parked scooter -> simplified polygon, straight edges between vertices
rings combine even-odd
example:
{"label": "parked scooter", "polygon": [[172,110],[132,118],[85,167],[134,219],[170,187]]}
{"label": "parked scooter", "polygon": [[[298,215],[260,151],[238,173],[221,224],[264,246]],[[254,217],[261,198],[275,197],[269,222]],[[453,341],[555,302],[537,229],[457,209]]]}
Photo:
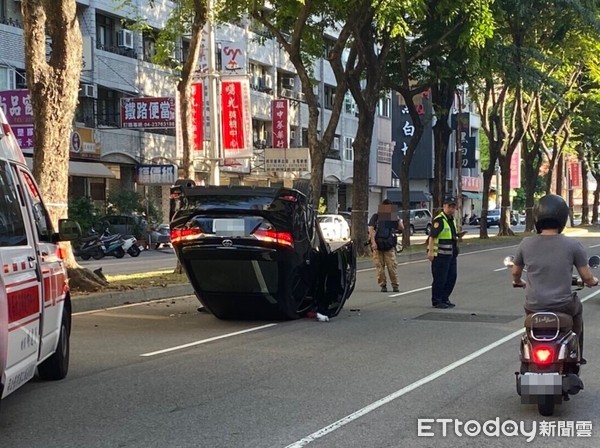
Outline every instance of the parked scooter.
{"label": "parked scooter", "polygon": [[88,260],[91,258],[98,260],[104,257],[103,243],[102,242],[97,234],[81,238],[81,243],[79,247],[74,247],[73,249],[74,255],[79,257],[84,260]]}
{"label": "parked scooter", "polygon": [[126,235],[124,236],[120,234],[113,235],[108,228],[106,228],[101,238],[104,240],[108,240],[112,238],[119,237],[123,240],[123,246],[122,244],[123,251],[129,254],[130,256],[135,257],[139,256],[139,255],[143,249],[137,243],[137,239],[132,235]]}
{"label": "parked scooter", "polygon": [[93,227],[90,231],[91,235],[92,234],[98,235],[98,237],[102,243],[102,247],[105,256],[114,256],[117,258],[123,258],[125,254],[123,247],[124,241],[120,235],[111,235],[107,237],[98,234]]}
{"label": "parked scooter", "polygon": [[[575,395],[584,388],[580,375],[581,365],[581,355],[578,335],[572,331],[573,320],[570,315],[557,312],[537,312],[526,316],[525,323],[525,332],[521,339],[520,346],[521,367],[519,372],[515,372],[517,393],[521,396],[521,403],[526,404],[537,404],[539,413],[544,416],[549,416],[553,414],[555,405],[569,400],[569,395]],[[591,268],[597,268],[600,264],[600,257],[594,256],[589,259],[588,263]],[[583,288],[583,282],[578,276],[573,276],[572,285],[578,290]],[[504,265],[513,266],[513,256],[505,258]]]}

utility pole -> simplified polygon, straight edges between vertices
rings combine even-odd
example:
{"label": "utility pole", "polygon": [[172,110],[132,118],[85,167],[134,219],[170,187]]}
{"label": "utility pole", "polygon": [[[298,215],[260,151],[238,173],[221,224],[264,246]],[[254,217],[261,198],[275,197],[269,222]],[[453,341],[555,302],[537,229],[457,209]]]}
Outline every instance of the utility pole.
{"label": "utility pole", "polygon": [[208,0],[208,79],[210,126],[211,154],[210,155],[210,184],[216,186],[220,185],[220,161],[221,157],[219,132],[220,126],[218,101],[219,97],[219,74],[216,67],[216,49],[214,25],[214,0]]}
{"label": "utility pole", "polygon": [[461,120],[462,104],[461,91],[456,90],[458,107],[457,120],[456,147],[456,193],[457,209],[459,214],[458,219],[460,229],[463,217],[462,211],[463,207],[462,192],[462,166],[463,160],[462,155],[462,125]]}

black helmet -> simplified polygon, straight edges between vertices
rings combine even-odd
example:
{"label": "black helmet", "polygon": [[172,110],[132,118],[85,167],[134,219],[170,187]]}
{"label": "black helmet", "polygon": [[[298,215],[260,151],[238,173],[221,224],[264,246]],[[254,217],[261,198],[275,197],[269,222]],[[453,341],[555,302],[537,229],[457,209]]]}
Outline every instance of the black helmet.
{"label": "black helmet", "polygon": [[536,205],[534,209],[534,215],[536,231],[540,234],[543,229],[558,229],[559,233],[565,228],[569,214],[569,210],[568,206],[562,197],[554,194],[550,194],[541,198]]}

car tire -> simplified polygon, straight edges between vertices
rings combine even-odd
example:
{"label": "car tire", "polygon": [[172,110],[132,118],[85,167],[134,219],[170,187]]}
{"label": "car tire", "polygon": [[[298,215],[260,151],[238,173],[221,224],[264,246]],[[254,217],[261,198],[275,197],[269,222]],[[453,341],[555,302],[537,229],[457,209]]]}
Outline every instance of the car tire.
{"label": "car tire", "polygon": [[427,224],[425,231],[426,235],[429,235],[431,231],[432,226],[431,224]]}
{"label": "car tire", "polygon": [[410,234],[411,236],[414,235],[415,231],[415,229],[413,225],[411,224],[409,228]]}
{"label": "car tire", "polygon": [[54,354],[44,361],[38,366],[38,375],[41,380],[60,380],[66,377],[69,368],[70,348],[70,333],[71,327],[67,307],[63,311],[59,333],[59,338],[56,350]]}

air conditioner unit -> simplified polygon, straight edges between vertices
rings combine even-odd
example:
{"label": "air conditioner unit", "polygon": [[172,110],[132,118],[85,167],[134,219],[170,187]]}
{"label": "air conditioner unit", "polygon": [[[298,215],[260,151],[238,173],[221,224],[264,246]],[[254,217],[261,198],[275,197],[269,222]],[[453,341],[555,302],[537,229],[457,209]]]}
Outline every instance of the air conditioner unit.
{"label": "air conditioner unit", "polygon": [[334,137],[333,146],[333,150],[334,150],[338,151],[340,147],[340,138],[338,137]]}
{"label": "air conditioner unit", "polygon": [[283,78],[282,81],[282,85],[284,88],[293,89],[295,84],[294,83],[294,78]]}
{"label": "air conditioner unit", "polygon": [[272,89],[273,85],[273,83],[271,75],[267,74],[266,74],[264,78],[265,87],[269,89]]}
{"label": "air conditioner unit", "polygon": [[133,49],[133,32],[129,30],[124,29],[117,31],[117,43],[118,47],[123,48]]}
{"label": "air conditioner unit", "polygon": [[95,98],[97,98],[97,89],[95,85],[89,84],[82,84],[81,87],[79,94],[80,97]]}

